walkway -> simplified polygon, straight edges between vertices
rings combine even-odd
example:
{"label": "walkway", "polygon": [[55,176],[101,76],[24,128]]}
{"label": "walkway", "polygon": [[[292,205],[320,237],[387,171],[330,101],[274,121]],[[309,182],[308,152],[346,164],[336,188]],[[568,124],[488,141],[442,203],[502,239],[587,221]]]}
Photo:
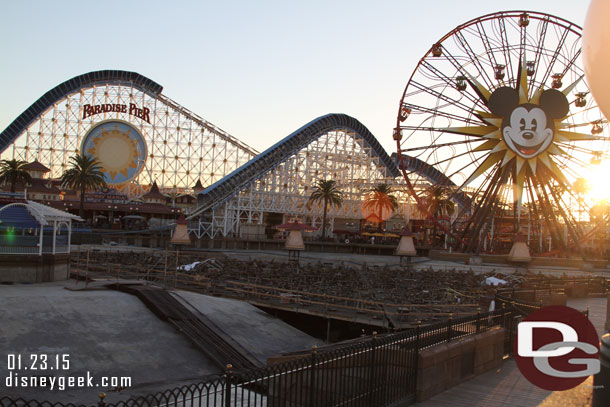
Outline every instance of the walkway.
{"label": "walkway", "polygon": [[135,295],[160,319],[168,322],[184,335],[222,370],[230,363],[234,369],[249,369],[265,366],[253,357],[246,349],[241,346],[208,318],[201,314],[197,315],[176,299],[166,290],[153,285],[137,284],[122,284],[117,282],[109,284],[109,288]]}
{"label": "walkway", "polygon": [[[551,392],[540,389],[529,382],[520,372],[513,358],[503,363],[500,369],[479,376],[446,391],[424,402],[415,404],[416,407],[526,407],[532,406],[549,407],[585,407],[590,406],[592,389],[592,377],[576,388],[565,392]],[[585,309],[589,306],[590,314],[590,319],[596,328],[600,337],[603,332],[606,313],[606,299],[599,298],[569,300],[568,305],[577,309]]]}

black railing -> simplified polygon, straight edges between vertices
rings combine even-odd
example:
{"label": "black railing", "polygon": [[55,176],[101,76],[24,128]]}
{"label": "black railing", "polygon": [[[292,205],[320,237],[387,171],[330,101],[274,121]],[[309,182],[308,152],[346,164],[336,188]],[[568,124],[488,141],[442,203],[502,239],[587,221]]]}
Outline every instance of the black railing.
{"label": "black railing", "polygon": [[[392,334],[376,335],[360,339],[341,346],[333,345],[326,347],[314,348],[308,353],[301,352],[282,356],[276,364],[262,368],[234,371],[229,364],[224,374],[210,377],[203,382],[114,403],[106,403],[102,396],[97,403],[97,407],[176,406],[292,406],[296,407],[331,406],[384,406],[399,403],[407,404],[415,401],[416,393],[419,351],[443,343],[484,332],[495,326],[505,327],[505,352],[510,353],[516,320],[522,313],[509,306],[495,311],[457,318]],[[6,398],[0,398],[0,407],[39,407],[43,406],[78,407],[73,404],[53,403]]]}

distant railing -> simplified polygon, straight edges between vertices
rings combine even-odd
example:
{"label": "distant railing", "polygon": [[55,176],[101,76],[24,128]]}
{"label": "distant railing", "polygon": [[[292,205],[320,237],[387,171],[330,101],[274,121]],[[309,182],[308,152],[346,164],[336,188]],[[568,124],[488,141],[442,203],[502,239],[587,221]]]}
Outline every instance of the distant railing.
{"label": "distant railing", "polygon": [[30,254],[39,255],[39,247],[23,246],[0,246],[0,254],[21,255],[26,254]]}
{"label": "distant railing", "polygon": [[[0,246],[0,254],[17,255],[39,255],[40,251],[38,247],[24,246]],[[56,246],[54,252],[52,247],[43,246],[42,254],[63,254],[70,253],[70,246]]]}
{"label": "distant railing", "polygon": [[573,277],[551,278],[537,280],[533,279],[528,280],[526,288],[502,288],[498,290],[498,294],[503,297],[525,302],[540,304],[540,302],[547,302],[552,295],[566,295],[572,297],[597,296],[605,296],[610,289],[610,282],[607,278],[599,276],[594,277]]}

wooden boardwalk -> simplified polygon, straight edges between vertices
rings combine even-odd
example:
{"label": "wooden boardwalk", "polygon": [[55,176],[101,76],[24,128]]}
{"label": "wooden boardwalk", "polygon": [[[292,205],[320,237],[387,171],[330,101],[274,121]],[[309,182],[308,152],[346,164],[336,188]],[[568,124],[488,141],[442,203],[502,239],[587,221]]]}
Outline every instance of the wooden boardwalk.
{"label": "wooden boardwalk", "polygon": [[[590,406],[590,402],[592,390],[592,381],[591,377],[581,385],[571,390],[563,392],[551,392],[540,389],[529,382],[520,372],[513,358],[505,361],[499,370],[488,372],[452,388],[426,401],[414,405],[418,407],[528,407],[532,406],[549,407],[583,407]],[[602,334],[606,315],[606,306],[607,300],[602,298],[570,300],[567,305],[580,310],[584,310],[589,307],[591,320],[600,335]]]}

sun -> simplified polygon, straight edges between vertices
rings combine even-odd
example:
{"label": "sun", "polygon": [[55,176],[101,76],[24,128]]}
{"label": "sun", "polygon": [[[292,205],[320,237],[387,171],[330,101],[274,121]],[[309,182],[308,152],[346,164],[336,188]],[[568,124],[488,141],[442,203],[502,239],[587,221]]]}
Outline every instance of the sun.
{"label": "sun", "polygon": [[586,192],[586,196],[591,202],[596,203],[610,200],[610,190],[608,187],[608,174],[610,174],[610,161],[603,161],[598,165],[594,166],[588,173],[583,175],[588,182],[589,190]]}
{"label": "sun", "polygon": [[103,172],[108,173],[113,181],[114,181],[118,173],[127,178],[130,169],[137,169],[138,165],[138,141],[131,138],[129,129],[123,132],[118,129],[118,125],[115,124],[114,129],[101,129],[101,135],[93,140],[93,146],[86,151],[95,157],[99,161]]}
{"label": "sun", "polygon": [[489,111],[474,111],[476,115],[488,125],[482,126],[451,127],[440,129],[446,132],[471,136],[479,138],[481,142],[473,151],[478,152],[487,152],[487,157],[463,184],[462,188],[481,176],[496,165],[507,183],[512,182],[513,198],[520,212],[525,184],[532,186],[558,184],[565,189],[569,188],[570,184],[557,163],[558,156],[570,156],[562,147],[567,147],[572,141],[595,140],[603,140],[602,137],[570,131],[568,120],[570,116],[570,104],[566,98],[582,79],[581,77],[561,91],[556,89],[538,89],[529,96],[528,82],[525,58],[523,58],[519,71],[516,89],[508,86],[500,87],[491,92],[482,85],[473,77],[467,73],[462,74],[489,109]]}

